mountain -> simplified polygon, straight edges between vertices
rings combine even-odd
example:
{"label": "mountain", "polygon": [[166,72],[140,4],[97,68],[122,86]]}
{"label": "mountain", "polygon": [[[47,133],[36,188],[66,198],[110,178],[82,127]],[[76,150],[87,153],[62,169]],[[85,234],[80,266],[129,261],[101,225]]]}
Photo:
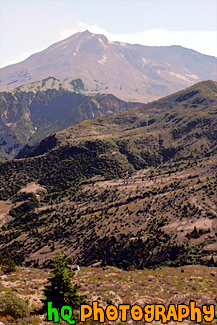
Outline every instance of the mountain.
{"label": "mountain", "polygon": [[217,83],[213,81],[204,81],[184,90],[156,101],[113,116],[105,116],[83,122],[46,138],[40,144],[28,158],[5,162],[0,164],[0,208],[2,227],[0,233],[0,254],[4,256],[10,255],[19,263],[46,266],[58,251],[63,250],[76,263],[87,265],[100,261],[107,264],[125,268],[132,266],[141,268],[163,265],[208,264],[217,262],[216,248],[217,244],[216,176],[217,156]]}
{"label": "mountain", "polygon": [[151,47],[134,44],[135,45],[116,42],[110,42],[104,35],[97,35],[87,31],[75,34],[64,40],[54,44],[46,49],[31,56],[23,62],[9,66],[0,69],[0,89],[5,91],[33,81],[41,80],[52,76],[62,81],[76,79],[82,79],[88,92],[91,93],[96,92],[111,93],[120,98],[127,101],[131,100],[143,102],[147,102],[169,94],[194,84],[200,81],[210,79],[217,81],[217,59],[179,46]]}
{"label": "mountain", "polygon": [[50,134],[59,131],[84,120],[107,114],[110,115],[116,113],[125,111],[131,108],[135,107],[136,103],[128,103],[121,100],[110,94],[96,94],[92,96],[85,95],[85,87],[81,79],[72,80],[69,82],[62,82],[55,78],[51,77],[46,79],[21,86],[10,91],[0,93],[0,160],[12,158],[19,153],[19,157],[23,156],[31,149],[30,147],[40,142],[44,138]]}

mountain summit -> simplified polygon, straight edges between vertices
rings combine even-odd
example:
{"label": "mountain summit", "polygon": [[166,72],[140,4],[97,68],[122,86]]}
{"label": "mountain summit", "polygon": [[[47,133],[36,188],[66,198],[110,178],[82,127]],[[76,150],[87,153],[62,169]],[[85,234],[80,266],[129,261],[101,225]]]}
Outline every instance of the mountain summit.
{"label": "mountain summit", "polygon": [[217,80],[217,72],[216,70],[217,58],[201,54],[189,49],[178,46],[156,47],[151,47],[134,44],[135,45],[118,42],[111,42],[104,36],[86,32],[77,33],[64,40],[56,43],[44,50],[31,56],[23,62],[9,66],[0,69],[1,91],[12,89],[21,85],[46,78],[52,76],[63,81],[80,78],[84,82],[85,86],[89,93],[98,92],[111,93],[125,100],[135,100],[145,102],[167,95],[200,81],[208,79]]}

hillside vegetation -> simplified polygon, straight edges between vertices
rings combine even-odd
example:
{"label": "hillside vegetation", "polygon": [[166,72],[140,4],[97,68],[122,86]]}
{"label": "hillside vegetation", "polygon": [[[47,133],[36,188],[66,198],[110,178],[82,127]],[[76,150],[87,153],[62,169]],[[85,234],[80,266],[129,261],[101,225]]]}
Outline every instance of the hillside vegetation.
{"label": "hillside vegetation", "polygon": [[6,162],[0,165],[0,199],[7,204],[7,213],[3,211],[5,223],[0,232],[0,251],[3,256],[12,255],[18,264],[23,262],[27,265],[49,265],[51,259],[62,249],[76,262],[83,265],[88,265],[98,261],[126,269],[133,266],[139,268],[163,265],[174,266],[197,263],[214,265],[216,263],[217,235],[216,202],[216,165],[217,161],[216,144],[217,83],[212,81],[206,81],[155,102],[139,107],[118,115],[101,117],[80,124],[53,135],[43,140],[28,158]]}

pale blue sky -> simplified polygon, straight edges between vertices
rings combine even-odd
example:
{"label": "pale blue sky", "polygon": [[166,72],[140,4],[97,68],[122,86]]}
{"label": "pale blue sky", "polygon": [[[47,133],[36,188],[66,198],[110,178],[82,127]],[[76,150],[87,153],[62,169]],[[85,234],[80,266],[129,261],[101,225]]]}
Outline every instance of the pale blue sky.
{"label": "pale blue sky", "polygon": [[175,44],[184,46],[195,50],[205,54],[217,56],[217,0],[142,0],[138,1],[134,0],[78,0],[0,0],[0,67],[10,64],[21,61],[33,53],[39,51],[60,40],[76,32],[88,29],[93,32],[105,34],[110,40],[117,40],[132,43],[138,43],[146,45],[170,45]]}

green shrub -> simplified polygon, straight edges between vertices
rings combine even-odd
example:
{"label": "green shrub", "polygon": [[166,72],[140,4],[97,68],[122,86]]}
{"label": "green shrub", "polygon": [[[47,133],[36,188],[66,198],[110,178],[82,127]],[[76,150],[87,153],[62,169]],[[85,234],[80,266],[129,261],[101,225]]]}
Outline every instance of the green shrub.
{"label": "green shrub", "polygon": [[29,310],[28,301],[20,298],[18,295],[11,290],[9,291],[3,295],[1,295],[0,304],[0,315],[3,316],[10,316],[14,319],[22,318],[25,317],[29,316]]}
{"label": "green shrub", "polygon": [[14,261],[10,258],[3,258],[5,259],[1,259],[0,264],[1,271],[5,274],[13,272],[16,270],[16,265]]}

